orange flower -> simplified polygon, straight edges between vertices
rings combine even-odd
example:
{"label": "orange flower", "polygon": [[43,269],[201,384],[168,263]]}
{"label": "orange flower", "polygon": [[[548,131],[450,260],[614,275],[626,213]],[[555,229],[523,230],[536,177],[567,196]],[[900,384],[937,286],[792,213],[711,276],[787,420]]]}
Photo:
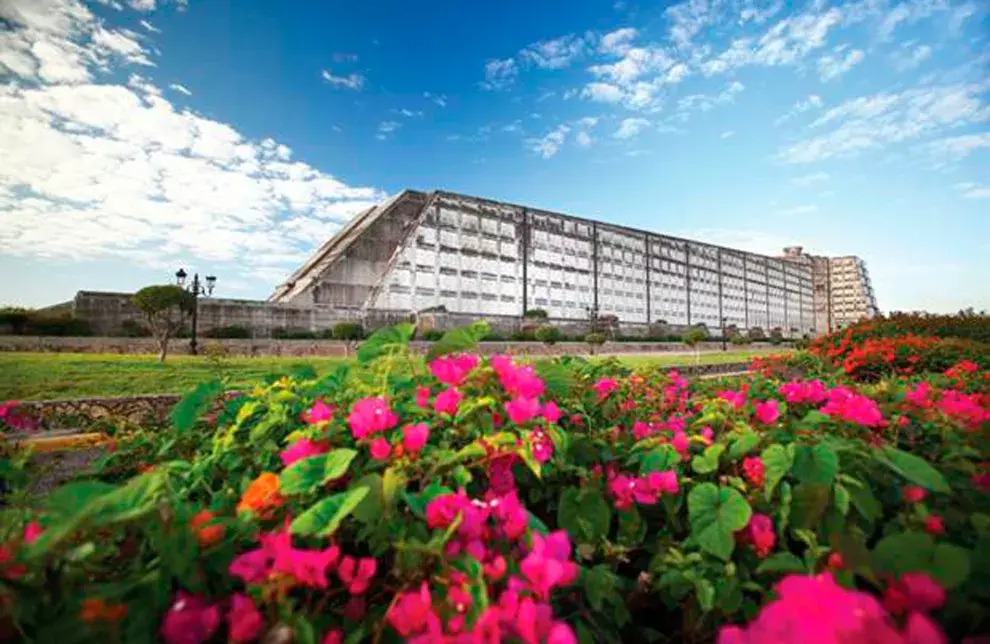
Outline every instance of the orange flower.
{"label": "orange flower", "polygon": [[190,525],[196,533],[197,538],[199,545],[203,548],[209,547],[221,541],[225,532],[224,526],[215,524],[209,525],[215,517],[209,510],[203,510],[194,515],[190,521]]}
{"label": "orange flower", "polygon": [[79,616],[82,621],[89,623],[93,623],[101,621],[106,621],[113,622],[120,621],[126,617],[128,610],[127,604],[113,604],[107,603],[103,598],[87,598],[83,600]]}
{"label": "orange flower", "polygon": [[279,493],[279,475],[269,472],[264,472],[254,480],[243,494],[237,508],[238,512],[247,510],[263,515],[268,511],[282,504],[284,500]]}

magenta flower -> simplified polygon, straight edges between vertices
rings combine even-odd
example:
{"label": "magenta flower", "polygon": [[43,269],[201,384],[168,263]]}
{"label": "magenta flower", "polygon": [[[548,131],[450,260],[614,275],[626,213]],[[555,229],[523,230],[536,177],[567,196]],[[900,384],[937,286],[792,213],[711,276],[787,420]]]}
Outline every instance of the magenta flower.
{"label": "magenta flower", "polygon": [[604,400],[619,387],[618,382],[613,378],[602,378],[593,384],[592,388],[595,392],[599,400]]}
{"label": "magenta flower", "polygon": [[554,449],[552,439],[545,433],[539,429],[530,433],[529,437],[531,450],[535,461],[540,464],[544,464],[552,458]]}
{"label": "magenta flower", "polygon": [[450,526],[464,507],[471,503],[463,491],[457,493],[449,493],[436,496],[428,503],[425,510],[427,525],[430,529],[445,528]]}
{"label": "magenta flower", "polygon": [[663,494],[673,495],[679,493],[679,485],[676,472],[673,470],[668,470],[661,472],[651,472],[645,476],[647,484],[651,490],[655,490]]}
{"label": "magenta flower", "polygon": [[416,389],[414,401],[417,406],[425,409],[429,408],[429,402],[431,394],[431,391],[429,387],[421,386]]}
{"label": "magenta flower", "polygon": [[911,504],[915,504],[924,500],[927,496],[927,491],[922,487],[915,485],[908,485],[903,488],[902,493],[902,497],[905,502]]}
{"label": "magenta flower", "polygon": [[452,388],[448,388],[436,396],[434,403],[434,409],[436,413],[447,414],[451,416],[456,415],[458,408],[463,396],[457,389]]}
{"label": "magenta flower", "polygon": [[560,530],[544,537],[536,533],[532,535],[532,548],[520,564],[520,570],[534,592],[543,599],[548,599],[550,591],[554,588],[567,586],[574,582],[578,573],[577,565],[570,560],[571,545],[566,531]]}
{"label": "magenta flower", "polygon": [[343,631],[338,629],[334,629],[327,632],[321,640],[321,644],[343,644],[344,640],[344,636]]}
{"label": "magenta flower", "polygon": [[943,392],[941,399],[937,403],[938,409],[947,416],[958,421],[973,430],[979,429],[982,425],[990,420],[990,408],[985,408],[980,402],[976,394],[966,394],[950,389]]}
{"label": "magenta flower", "polygon": [[402,427],[403,445],[405,450],[412,453],[416,453],[422,450],[428,441],[430,431],[429,426],[424,422],[408,425]]}
{"label": "magenta flower", "polygon": [[714,435],[713,429],[709,426],[706,426],[701,429],[700,435],[705,442],[710,445],[713,441]]}
{"label": "magenta flower", "polygon": [[462,384],[467,375],[476,368],[479,362],[478,356],[471,354],[462,354],[454,356],[446,356],[435,359],[429,365],[430,370],[439,381],[452,387],[456,387]]}
{"label": "magenta flower", "polygon": [[230,610],[228,614],[229,628],[229,638],[231,642],[250,642],[256,640],[261,634],[264,623],[263,617],[249,596],[239,593],[232,596]]}
{"label": "magenta flower", "polygon": [[528,526],[528,515],[526,509],[519,500],[516,493],[512,492],[500,498],[492,499],[489,504],[493,509],[492,513],[506,537],[511,540],[516,540],[524,534]]}
{"label": "magenta flower", "polygon": [[828,397],[824,406],[819,409],[822,414],[867,427],[882,427],[885,423],[882,413],[877,403],[868,397],[856,393],[844,387],[835,387],[828,392]]}
{"label": "magenta flower", "polygon": [[204,599],[187,593],[183,591],[178,591],[170,608],[165,614],[160,630],[161,637],[168,644],[200,644],[210,639],[218,628],[221,620],[221,614],[218,607],[207,603]]}
{"label": "magenta flower", "polygon": [[910,572],[902,574],[899,579],[887,587],[883,597],[883,605],[891,613],[897,615],[907,611],[921,611],[928,612],[939,609],[945,602],[946,596],[944,589],[925,572]]}
{"label": "magenta flower", "polygon": [[398,423],[399,417],[390,409],[385,397],[372,397],[358,400],[354,404],[348,419],[348,423],[354,438],[360,440],[371,434],[390,429]]}
{"label": "magenta flower", "polygon": [[537,416],[540,412],[541,406],[538,399],[521,397],[517,397],[512,400],[505,403],[504,408],[510,420],[516,424],[522,424]]}
{"label": "magenta flower", "polygon": [[328,452],[328,447],[324,443],[311,440],[307,438],[302,438],[292,443],[291,445],[280,453],[280,457],[284,465],[287,467],[300,460]]}
{"label": "magenta flower", "polygon": [[827,394],[824,384],[819,380],[815,379],[810,381],[793,381],[784,384],[779,387],[778,392],[784,397],[786,402],[794,404],[803,403],[819,403],[823,401],[827,398]]}
{"label": "magenta flower", "polygon": [[762,487],[765,480],[765,468],[762,459],[758,456],[744,458],[743,465],[744,474],[747,480],[755,487]]}
{"label": "magenta flower", "polygon": [[766,558],[772,551],[776,543],[776,536],[772,519],[766,515],[758,513],[753,513],[749,522],[742,532],[742,539],[752,545],[755,551],[760,558]]}
{"label": "magenta flower", "polygon": [[542,412],[543,419],[552,424],[556,424],[562,416],[562,412],[555,403],[551,401],[544,404]]}
{"label": "magenta flower", "polygon": [[34,542],[42,535],[44,531],[40,524],[36,521],[32,521],[25,525],[23,538],[25,543],[30,544]]}
{"label": "magenta flower", "polygon": [[779,403],[775,398],[770,400],[758,402],[754,404],[754,417],[760,422],[767,425],[772,424],[777,421],[780,416]]}
{"label": "magenta flower", "polygon": [[274,574],[282,574],[290,577],[302,585],[315,588],[327,588],[327,571],[332,568],[340,556],[340,549],[336,545],[322,551],[296,549],[292,547],[287,519],[284,531],[262,535],[260,539],[260,548],[241,554],[234,558],[229,567],[229,573],[241,579],[248,584],[257,584],[264,583]]}
{"label": "magenta flower", "polygon": [[377,437],[370,442],[369,449],[372,459],[379,461],[383,461],[388,459],[391,453],[392,448],[388,440],[382,437]]}
{"label": "magenta flower", "polygon": [[361,595],[367,591],[377,570],[377,560],[371,557],[363,557],[358,560],[350,556],[346,556],[341,561],[337,570],[337,575],[352,595]]}
{"label": "magenta flower", "polygon": [[428,621],[431,617],[437,619],[433,613],[431,593],[428,584],[424,581],[417,592],[407,592],[402,594],[389,610],[386,619],[391,627],[403,637],[409,638],[426,630]]}
{"label": "magenta flower", "polygon": [[543,394],[545,387],[543,380],[536,375],[534,367],[530,365],[517,366],[509,356],[498,355],[491,358],[489,362],[499,378],[501,384],[509,395],[530,398],[537,398]]}
{"label": "magenta flower", "polygon": [[330,421],[334,411],[334,407],[326,404],[321,400],[317,400],[308,410],[303,413],[303,418],[306,423],[311,424],[317,424]]}
{"label": "magenta flower", "polygon": [[689,448],[689,437],[683,432],[674,433],[671,444],[678,453],[682,455],[687,455]]}
{"label": "magenta flower", "polygon": [[718,396],[719,398],[728,402],[732,405],[734,409],[738,410],[745,406],[747,400],[745,391],[737,391],[727,390],[718,392]]}
{"label": "magenta flower", "polygon": [[943,536],[946,532],[944,521],[941,516],[933,514],[927,517],[924,522],[924,527],[926,532],[933,536]]}
{"label": "magenta flower", "polygon": [[511,453],[491,459],[488,464],[488,471],[489,487],[490,491],[496,495],[501,496],[516,491],[516,486],[514,474],[512,470],[512,465],[519,459],[516,455]]}

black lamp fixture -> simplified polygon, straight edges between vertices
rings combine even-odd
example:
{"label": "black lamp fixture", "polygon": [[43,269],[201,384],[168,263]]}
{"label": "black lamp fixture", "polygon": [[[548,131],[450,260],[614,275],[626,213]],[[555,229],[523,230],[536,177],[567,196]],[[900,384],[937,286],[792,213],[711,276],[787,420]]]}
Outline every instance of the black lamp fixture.
{"label": "black lamp fixture", "polygon": [[183,287],[187,276],[187,274],[182,267],[175,274],[176,278],[176,282],[179,287]]}
{"label": "black lamp fixture", "polygon": [[190,346],[190,351],[192,355],[197,355],[198,349],[197,334],[198,312],[198,297],[203,296],[210,297],[214,290],[217,279],[215,275],[207,275],[205,278],[206,286],[201,285],[198,273],[194,274],[192,284],[186,287],[185,283],[188,275],[182,267],[175,274],[177,285],[192,294],[193,298],[192,315],[192,322]]}

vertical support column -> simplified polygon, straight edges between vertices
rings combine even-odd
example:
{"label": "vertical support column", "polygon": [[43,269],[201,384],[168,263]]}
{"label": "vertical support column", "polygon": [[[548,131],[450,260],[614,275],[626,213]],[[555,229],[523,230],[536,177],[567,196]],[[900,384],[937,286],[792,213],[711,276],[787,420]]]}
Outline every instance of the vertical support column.
{"label": "vertical support column", "polygon": [[684,262],[685,274],[686,311],[687,317],[687,325],[691,327],[691,288],[690,255],[691,243],[686,241],[684,246],[685,250]]}
{"label": "vertical support column", "polygon": [[765,277],[765,291],[766,313],[766,323],[767,329],[765,329],[768,336],[771,327],[770,300],[769,266],[769,260],[764,259]]}
{"label": "vertical support column", "polygon": [[743,272],[744,294],[744,315],[746,330],[747,335],[750,328],[749,313],[749,307],[748,268],[749,260],[748,255],[743,255]]}
{"label": "vertical support column", "polygon": [[598,285],[599,280],[598,277],[598,227],[596,222],[592,222],[592,258],[593,280],[593,304],[594,314],[597,320],[599,306]]}
{"label": "vertical support column", "polygon": [[826,315],[828,332],[831,333],[833,329],[832,314],[832,293],[831,270],[831,262],[829,258],[825,258],[826,266]]}
{"label": "vertical support column", "polygon": [[530,239],[529,212],[524,208],[522,212],[521,232],[522,244],[522,315],[524,318],[528,310],[528,262]]}
{"label": "vertical support column", "polygon": [[719,322],[721,333],[724,338],[725,330],[723,307],[723,283],[722,260],[722,253],[721,248],[717,248],[716,251],[718,283],[718,310]]}
{"label": "vertical support column", "polygon": [[784,294],[783,299],[784,328],[783,330],[786,338],[790,335],[792,326],[789,321],[788,316],[788,303],[790,291],[788,290],[787,279],[787,267],[783,265],[782,270],[783,290]]}
{"label": "vertical support column", "polygon": [[803,297],[803,280],[799,282],[798,294],[799,308],[799,337],[803,337],[806,328],[804,316]]}
{"label": "vertical support column", "polygon": [[648,233],[644,236],[645,250],[645,273],[646,305],[646,322],[648,326],[652,323],[651,310],[651,245],[650,236]]}

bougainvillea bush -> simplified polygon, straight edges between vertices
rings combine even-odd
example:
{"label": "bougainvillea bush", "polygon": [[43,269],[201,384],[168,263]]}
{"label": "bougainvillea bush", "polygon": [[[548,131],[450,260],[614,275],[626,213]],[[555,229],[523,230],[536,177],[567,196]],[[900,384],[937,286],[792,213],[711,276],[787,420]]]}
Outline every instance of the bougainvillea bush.
{"label": "bougainvillea bush", "polygon": [[226,404],[221,414],[203,418],[223,387],[205,384],[176,407],[174,433],[121,435],[95,476],[68,483],[37,503],[13,503],[4,510],[0,556],[0,637],[45,642],[119,641],[210,642],[514,642],[564,644],[575,642],[947,642],[990,631],[990,483],[986,373],[966,362],[941,375],[905,375],[862,386],[843,376],[786,380],[766,376],[687,382],[675,372],[629,371],[614,363],[567,359],[530,365],[502,356],[481,359],[470,351],[484,326],[456,330],[435,344],[426,364],[408,353],[411,325],[374,333],[357,351],[357,362],[320,379],[307,372],[268,381]]}

